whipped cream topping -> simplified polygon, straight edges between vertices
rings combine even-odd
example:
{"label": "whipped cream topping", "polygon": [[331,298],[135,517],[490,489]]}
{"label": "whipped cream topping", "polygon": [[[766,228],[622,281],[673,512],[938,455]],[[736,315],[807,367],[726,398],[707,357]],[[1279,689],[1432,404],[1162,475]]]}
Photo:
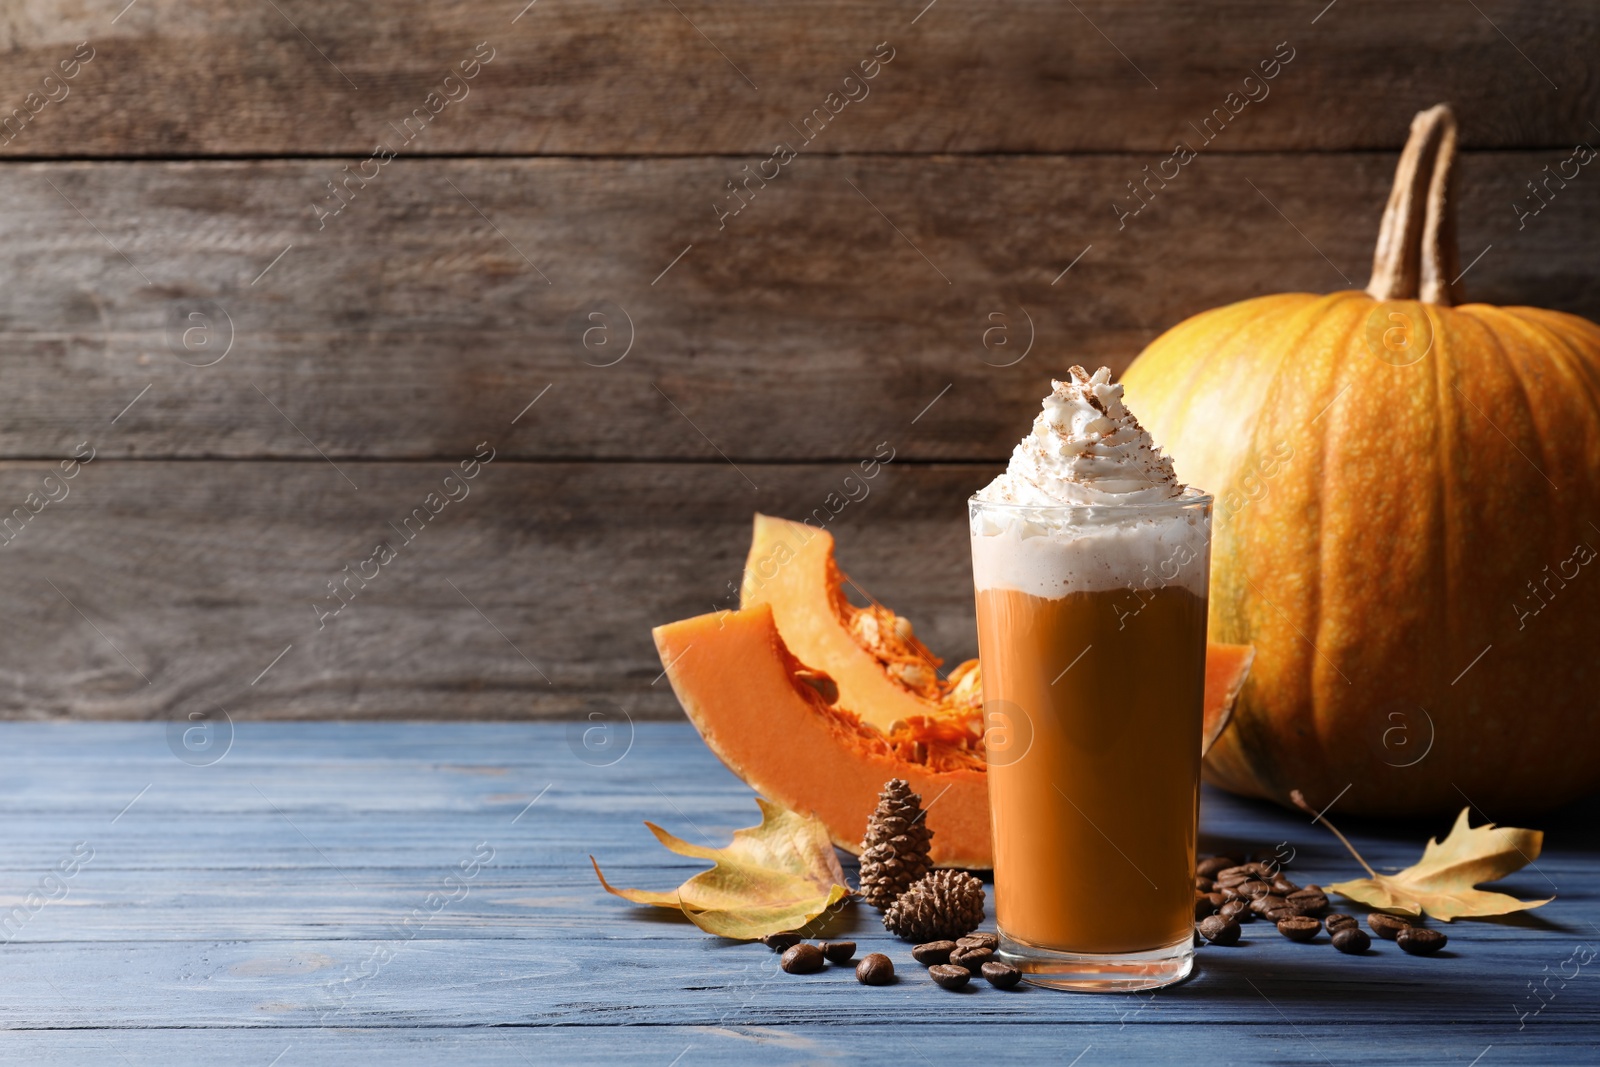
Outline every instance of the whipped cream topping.
{"label": "whipped cream topping", "polygon": [[1080,366],[1071,367],[1068,381],[1053,381],[1053,393],[1046,397],[1029,433],[1014,449],[1007,470],[977,494],[984,501],[1032,506],[1155,503],[1179,496],[1185,487],[1178,483],[1172,464],[1123,403],[1123,385],[1110,383],[1110,369],[1103,367],[1091,375]]}
{"label": "whipped cream topping", "polygon": [[1112,384],[1106,367],[1091,375],[1075,365],[1066,381],[1057,381],[1028,435],[1015,448],[1007,470],[976,494],[971,526],[974,572],[977,589],[1010,589],[1049,599],[1080,592],[1127,590],[1131,605],[1159,588],[1175,586],[1205,597],[1209,578],[1209,523],[1205,510],[1193,505],[1205,496],[1178,483],[1171,463],[1123,403],[1121,384]]}

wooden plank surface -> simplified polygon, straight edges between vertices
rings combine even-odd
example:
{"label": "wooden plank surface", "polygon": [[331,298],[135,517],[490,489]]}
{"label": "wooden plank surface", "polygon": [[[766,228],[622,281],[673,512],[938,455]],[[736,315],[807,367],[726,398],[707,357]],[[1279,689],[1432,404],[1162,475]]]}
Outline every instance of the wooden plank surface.
{"label": "wooden plank surface", "polygon": [[[1468,146],[1565,147],[1587,137],[1600,100],[1590,68],[1600,23],[1592,3],[1503,0],[1470,4],[1363,2],[1279,4],[1258,0],[1205,4],[1028,1],[997,6],[982,0],[830,0],[809,4],[663,4],[647,0],[363,4],[350,2],[199,5],[178,0],[103,0],[69,7],[33,0],[16,6],[3,27],[9,59],[0,86],[7,110],[54,92],[0,152],[33,156],[367,154],[434,92],[456,94],[404,149],[414,153],[628,154],[766,152],[816,107],[840,108],[815,146],[822,152],[1029,152],[1131,150],[1165,153],[1216,107],[1243,108],[1218,141],[1220,151],[1390,148],[1412,112],[1446,99],[1462,110]],[[845,77],[883,43],[893,56],[855,104],[828,104],[828,94],[849,91]],[[469,81],[450,86],[443,80],[482,45],[493,58]],[[85,41],[94,57],[65,83],[43,83]],[[1293,57],[1270,82],[1245,84],[1275,54]],[[1259,103],[1228,105],[1228,93],[1256,92]]]}
{"label": "wooden plank surface", "polygon": [[[491,1028],[441,1027],[378,1031],[333,1027],[285,1032],[281,1030],[148,1028],[115,1031],[0,1032],[0,1050],[21,1062],[45,1065],[129,1061],[136,1064],[200,1062],[258,1067],[281,1055],[278,1067],[335,1062],[361,1062],[380,1049],[385,1064],[405,1067],[453,1062],[512,1067],[549,1062],[607,1067],[623,1062],[747,1065],[754,1061],[776,1065],[858,1060],[868,1053],[888,1063],[971,1064],[974,1024],[908,1022],[889,1041],[881,1020],[876,1024],[806,1028],[737,1025],[699,1026],[593,1026],[567,1029],[509,1024]],[[985,1053],[1069,1063],[1071,1054],[1086,1054],[1080,1064],[1115,1065],[1265,1063],[1327,1067],[1321,1050],[1352,1045],[1351,1053],[1374,1067],[1414,1067],[1419,1061],[1470,1064],[1470,1057],[1489,1048],[1494,1064],[1585,1064],[1593,1054],[1594,1042],[1581,1026],[1545,1027],[1535,1042],[1507,1043],[1499,1024],[1424,1025],[1392,1038],[1371,1036],[1358,1047],[1349,1021],[1317,1022],[1305,1013],[1277,1028],[1207,1023],[1203,1033],[1174,1040],[1167,1032],[1116,1022],[978,1029],[991,1042]]]}
{"label": "wooden plank surface", "polygon": [[[750,791],[721,768],[686,724],[640,724],[626,753],[605,767],[582,760],[560,724],[241,724],[225,757],[204,767],[178,761],[161,724],[3,724],[0,733],[19,773],[0,782],[0,815],[23,832],[0,843],[0,903],[13,906],[71,851],[92,851],[56,899],[14,926],[0,964],[9,994],[0,1008],[0,1055],[42,1064],[121,1056],[133,1063],[202,1057],[228,1062],[317,1062],[353,1053],[411,1063],[452,1054],[483,1062],[588,1061],[599,1054],[691,1062],[813,1062],[841,1055],[876,1063],[920,1048],[929,1062],[970,1062],[973,1047],[1066,1059],[1092,1048],[1083,1063],[1364,1062],[1589,1062],[1600,1048],[1600,1017],[1592,963],[1559,985],[1573,951],[1600,944],[1592,922],[1600,872],[1593,803],[1547,818],[1545,855],[1503,886],[1521,895],[1558,894],[1540,912],[1504,922],[1455,922],[1442,958],[1410,958],[1385,941],[1360,959],[1250,929],[1238,949],[1202,948],[1197,978],[1153,996],[1099,997],[980,989],[957,1000],[934,988],[865,910],[849,909],[833,931],[897,959],[900,984],[868,991],[838,968],[805,979],[780,974],[766,949],[711,939],[684,923],[603,895],[587,863],[591,852],[624,884],[670,886],[696,865],[660,850],[640,824],[645,817],[717,843],[755,814]],[[1291,846],[1296,879],[1328,883],[1354,871],[1332,836],[1301,817],[1206,790],[1202,805],[1202,848]],[[1355,824],[1344,827],[1380,870],[1411,862],[1434,827]],[[461,895],[412,936],[405,922],[464,856],[493,850]],[[1527,984],[1557,975],[1538,1014]],[[387,962],[346,985],[379,952]]]}
{"label": "wooden plank surface", "polygon": [[[495,458],[469,480],[444,481],[458,466],[441,463],[91,461],[61,485],[68,495],[45,506],[0,549],[0,610],[14,622],[0,648],[0,714],[9,717],[180,718],[193,713],[306,718],[373,717],[675,716],[679,714],[648,633],[651,625],[733,606],[756,509],[801,518],[819,508],[843,542],[841,564],[875,595],[910,617],[931,647],[957,661],[975,653],[964,499],[998,470],[989,466],[915,466],[891,461],[863,480],[858,463],[765,465],[524,463]],[[0,463],[0,499],[21,506],[59,467],[41,462]],[[826,503],[853,473],[860,488],[833,518]],[[386,539],[396,557],[377,567],[363,564]],[[486,435],[498,443],[509,419]]]}
{"label": "wooden plank surface", "polygon": [[[888,438],[902,459],[1003,460],[1053,374],[1074,362],[1122,367],[1157,333],[1206,308],[1285,288],[1320,291],[1363,286],[1394,160],[1388,153],[1199,157],[1140,214],[1120,222],[1111,205],[1148,160],[1138,156],[963,158],[802,158],[719,230],[711,204],[743,159],[394,161],[320,230],[310,211],[337,170],[330,162],[10,165],[0,170],[0,271],[9,281],[1,293],[0,456],[59,458],[87,439],[102,457],[459,458],[490,435],[507,456],[551,458],[859,460]],[[1551,153],[1472,153],[1462,163],[1465,283],[1474,299],[1550,306],[1600,318],[1600,284],[1589,243],[1571,237],[1600,212],[1600,182],[1575,181],[1521,230],[1511,203]]]}

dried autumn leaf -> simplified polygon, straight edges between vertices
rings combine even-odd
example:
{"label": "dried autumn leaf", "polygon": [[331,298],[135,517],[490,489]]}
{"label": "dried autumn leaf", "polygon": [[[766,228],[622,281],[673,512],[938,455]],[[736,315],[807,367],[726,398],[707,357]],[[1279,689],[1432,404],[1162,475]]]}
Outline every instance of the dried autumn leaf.
{"label": "dried autumn leaf", "polygon": [[[1486,824],[1470,827],[1467,808],[1463,808],[1445,840],[1430,839],[1419,863],[1391,875],[1377,874],[1335,827],[1323,820],[1372,877],[1334,884],[1327,887],[1348,898],[1381,910],[1416,915],[1426,912],[1430,916],[1447,922],[1456,918],[1496,916],[1539,907],[1553,899],[1523,901],[1509,895],[1476,889],[1477,884],[1498,880],[1533,862],[1541,852],[1543,835],[1540,831]],[[1312,811],[1297,790],[1291,798],[1305,810]]]}
{"label": "dried autumn leaf", "polygon": [[805,925],[842,900],[852,896],[823,822],[757,798],[763,817],[759,826],[736,830],[731,845],[720,850],[690,844],[649,822],[645,824],[667,849],[681,855],[713,861],[716,866],[689,879],[673,892],[613,888],[605,879],[592,855],[595,872],[606,891],[636,903],[678,909],[703,930],[724,937],[747,940]]}

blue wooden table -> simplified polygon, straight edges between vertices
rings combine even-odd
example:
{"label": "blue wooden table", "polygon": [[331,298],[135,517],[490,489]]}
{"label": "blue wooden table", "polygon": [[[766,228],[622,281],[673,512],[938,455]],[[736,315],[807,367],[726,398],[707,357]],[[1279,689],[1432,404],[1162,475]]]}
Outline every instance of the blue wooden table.
{"label": "blue wooden table", "polygon": [[[1238,948],[1203,947],[1197,977],[1180,987],[1145,995],[1087,996],[1032,990],[941,992],[864,908],[851,908],[832,932],[894,957],[902,980],[890,988],[859,987],[848,969],[790,977],[764,947],[720,941],[664,914],[603,895],[588,865],[593,852],[619,885],[670,888],[700,865],[664,852],[640,823],[650,817],[689,839],[723,843],[731,830],[757,821],[751,792],[720,766],[686,724],[623,724],[598,747],[580,724],[239,724],[232,737],[184,738],[163,724],[0,725],[8,765],[0,787],[0,1055],[6,1062],[147,1064],[492,1063],[780,1064],[837,1061],[974,1064],[999,1059],[1080,1064],[1555,1064],[1600,1062],[1600,836],[1593,802],[1544,820],[1546,854],[1503,885],[1512,893],[1559,897],[1540,912],[1505,922],[1456,922],[1442,958],[1410,958],[1385,941],[1369,957],[1343,957],[1326,944],[1294,945],[1256,923]],[[1325,882],[1354,874],[1351,860],[1309,819],[1208,791],[1202,812],[1204,848],[1292,848],[1295,880]],[[1382,828],[1352,822],[1346,829],[1378,867],[1412,863],[1430,827]]]}

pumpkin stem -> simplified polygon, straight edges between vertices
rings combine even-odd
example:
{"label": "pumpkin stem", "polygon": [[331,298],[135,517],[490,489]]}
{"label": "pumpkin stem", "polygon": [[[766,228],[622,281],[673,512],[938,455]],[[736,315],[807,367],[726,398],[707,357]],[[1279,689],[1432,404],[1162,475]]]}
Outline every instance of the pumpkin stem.
{"label": "pumpkin stem", "polygon": [[1372,276],[1366,291],[1376,300],[1416,299],[1445,306],[1454,304],[1458,295],[1452,282],[1458,275],[1454,190],[1457,125],[1450,105],[1442,104],[1418,113],[1412,122],[1409,136],[1397,166],[1393,187],[1384,213],[1374,255]]}

